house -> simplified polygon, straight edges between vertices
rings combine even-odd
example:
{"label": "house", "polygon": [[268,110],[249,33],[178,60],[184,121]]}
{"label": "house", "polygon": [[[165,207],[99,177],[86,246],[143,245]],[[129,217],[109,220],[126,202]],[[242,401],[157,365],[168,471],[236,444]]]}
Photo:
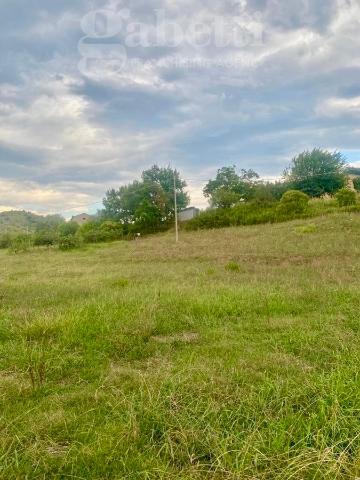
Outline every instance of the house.
{"label": "house", "polygon": [[85,213],[84,213],[74,216],[71,218],[71,222],[74,222],[78,224],[79,225],[81,225],[90,221],[93,220],[93,216],[90,215]]}
{"label": "house", "polygon": [[194,207],[189,207],[179,212],[179,221],[184,222],[184,221],[188,221],[198,216],[200,212],[200,211],[198,208]]}

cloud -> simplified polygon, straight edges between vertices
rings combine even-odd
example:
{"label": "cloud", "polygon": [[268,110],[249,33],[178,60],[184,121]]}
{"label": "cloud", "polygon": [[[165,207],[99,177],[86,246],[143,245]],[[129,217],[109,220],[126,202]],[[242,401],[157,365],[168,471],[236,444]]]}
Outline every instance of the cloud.
{"label": "cloud", "polygon": [[318,115],[327,116],[333,118],[338,118],[342,116],[353,116],[358,117],[360,114],[360,96],[350,98],[330,98],[324,101],[317,107],[317,111]]}
{"label": "cloud", "polygon": [[[360,104],[360,78],[359,41],[360,6],[357,0],[288,0],[209,1],[131,0],[62,1],[28,0],[27,9],[21,8],[21,0],[4,0],[0,7],[0,40],[4,51],[0,60],[0,204],[4,207],[30,208],[39,211],[63,211],[100,201],[106,189],[137,178],[143,169],[154,163],[176,165],[188,181],[194,204],[203,205],[202,186],[222,165],[236,164],[244,168],[253,168],[266,176],[277,177],[295,153],[316,146],[360,153],[358,119]],[[83,42],[125,46],[128,60],[124,65],[111,58],[90,63],[89,71],[79,71],[80,54],[77,43],[85,36],[79,23],[93,8],[121,13],[128,9],[130,16],[123,20],[117,34],[107,40],[88,39]],[[130,22],[141,22],[148,39],[155,39],[159,14],[154,10],[162,10],[165,21],[176,23],[186,34],[186,40],[174,46],[126,47],[126,27]],[[198,45],[199,35],[193,25],[203,23],[213,29],[223,21],[233,26],[235,19],[241,34],[248,34],[243,45]]]}
{"label": "cloud", "polygon": [[[91,208],[96,206],[97,199],[93,196],[86,193],[79,192],[77,186],[73,186],[73,190],[69,186],[53,185],[46,185],[48,186],[39,185],[34,182],[17,182],[4,180],[0,180],[0,204],[4,210],[19,209],[30,209],[35,212],[42,214],[56,213],[62,211],[69,216],[71,212],[79,212],[83,209]],[[67,205],[68,210],[64,210],[63,205]]]}

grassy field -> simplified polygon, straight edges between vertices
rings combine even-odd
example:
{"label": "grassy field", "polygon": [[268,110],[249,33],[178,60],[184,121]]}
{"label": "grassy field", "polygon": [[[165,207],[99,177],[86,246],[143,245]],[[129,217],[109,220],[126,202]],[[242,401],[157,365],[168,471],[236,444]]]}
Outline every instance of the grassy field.
{"label": "grassy field", "polygon": [[306,221],[182,234],[178,246],[169,233],[130,242],[120,242],[67,253],[51,250],[35,250],[28,254],[12,255],[0,251],[0,449],[0,479],[21,479],[270,479],[352,479],[360,475],[360,315],[360,214],[336,214]]}

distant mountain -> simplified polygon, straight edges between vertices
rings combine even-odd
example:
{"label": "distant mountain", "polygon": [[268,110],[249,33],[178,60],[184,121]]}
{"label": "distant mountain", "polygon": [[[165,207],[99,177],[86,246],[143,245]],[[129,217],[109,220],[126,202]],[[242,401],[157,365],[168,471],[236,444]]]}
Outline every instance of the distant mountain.
{"label": "distant mountain", "polygon": [[360,168],[352,167],[348,167],[345,171],[345,173],[349,175],[360,176]]}
{"label": "distant mountain", "polygon": [[62,219],[60,216],[56,215],[43,216],[34,214],[34,213],[23,211],[8,211],[4,212],[0,212],[0,234],[9,233],[33,232],[38,228],[47,225],[55,225],[61,223]]}

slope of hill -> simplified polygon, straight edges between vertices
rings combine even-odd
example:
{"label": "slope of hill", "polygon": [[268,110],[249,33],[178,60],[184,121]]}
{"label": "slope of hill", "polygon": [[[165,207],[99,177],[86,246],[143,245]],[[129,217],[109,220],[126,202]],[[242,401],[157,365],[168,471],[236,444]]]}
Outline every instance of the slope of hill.
{"label": "slope of hill", "polygon": [[0,234],[7,233],[11,233],[32,232],[36,230],[36,227],[51,219],[61,218],[57,216],[45,216],[37,215],[33,213],[25,211],[7,211],[5,212],[0,212]]}
{"label": "slope of hill", "polygon": [[360,215],[343,213],[309,220],[301,220],[280,224],[183,233],[177,245],[171,233],[64,253],[57,250],[34,250],[30,254],[10,255],[0,250],[0,349],[1,459],[0,478],[6,480],[47,478],[169,480],[311,480],[350,480],[360,476],[359,404],[360,400],[359,243]]}

